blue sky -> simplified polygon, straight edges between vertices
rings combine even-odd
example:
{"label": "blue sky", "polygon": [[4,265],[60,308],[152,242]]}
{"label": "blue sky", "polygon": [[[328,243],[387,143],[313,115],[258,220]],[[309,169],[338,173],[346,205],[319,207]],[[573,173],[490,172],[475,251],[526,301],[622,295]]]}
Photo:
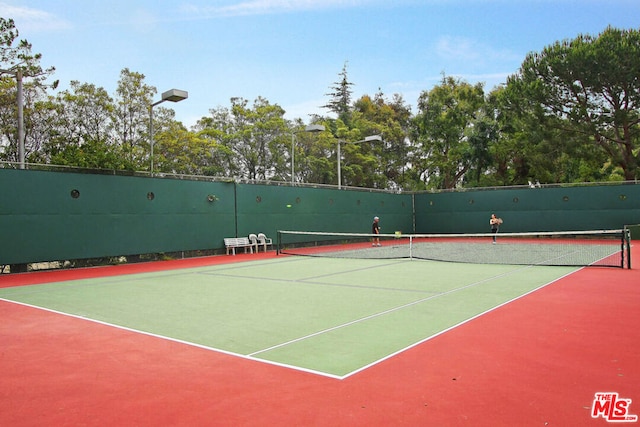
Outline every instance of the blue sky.
{"label": "blue sky", "polygon": [[121,70],[125,68],[144,74],[146,83],[158,89],[158,94],[172,88],[187,90],[190,98],[178,104],[162,104],[175,110],[177,119],[189,127],[213,108],[230,106],[230,97],[243,97],[251,102],[259,96],[284,108],[288,119],[301,118],[307,123],[311,113],[328,114],[322,107],[329,99],[327,95],[346,62],[355,100],[365,94],[374,95],[380,90],[390,99],[393,94],[400,93],[415,114],[418,95],[439,83],[443,73],[472,83],[484,82],[487,92],[517,71],[527,53],[539,51],[558,40],[571,39],[582,33],[597,35],[608,26],[640,29],[640,0],[241,0],[27,0],[0,0],[0,16],[14,19],[21,38],[33,43],[33,53],[42,53],[42,67],[56,66],[55,79],[60,79],[60,89],[67,89],[71,80],[95,84],[114,95]]}

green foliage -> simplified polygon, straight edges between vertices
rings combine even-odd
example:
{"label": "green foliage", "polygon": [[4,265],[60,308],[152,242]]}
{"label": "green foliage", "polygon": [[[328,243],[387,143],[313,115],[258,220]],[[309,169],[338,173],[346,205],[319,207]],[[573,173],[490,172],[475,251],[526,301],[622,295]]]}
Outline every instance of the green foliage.
{"label": "green foliage", "polygon": [[127,161],[137,165],[141,169],[148,169],[145,165],[149,164],[148,157],[150,152],[149,135],[149,109],[157,90],[144,83],[144,75],[125,68],[121,72],[116,91],[117,96],[115,100],[113,119],[115,130],[114,135],[122,149]]}
{"label": "green foliage", "polygon": [[[405,183],[405,174],[409,153],[409,148],[407,142],[407,135],[410,130],[411,122],[410,108],[405,104],[401,96],[395,95],[391,101],[385,99],[384,94],[379,91],[373,99],[367,95],[363,96],[355,103],[353,116],[353,127],[359,130],[359,139],[372,135],[379,135],[383,136],[383,141],[366,142],[355,145],[348,145],[345,156],[352,152],[356,155],[346,166],[347,172],[344,176],[346,184],[374,188],[402,189]],[[349,165],[357,165],[351,172]]]}
{"label": "green foliage", "polygon": [[166,120],[166,125],[157,132],[154,132],[155,139],[154,156],[154,171],[176,174],[193,175],[205,175],[203,165],[210,164],[213,150],[216,146],[215,142],[200,137],[196,134],[187,130],[182,124],[173,120]]}
{"label": "green foliage", "polygon": [[[599,181],[634,180],[640,178],[640,31],[608,28],[597,36],[581,35],[572,40],[560,41],[526,56],[518,73],[510,77],[506,84],[485,95],[483,84],[473,84],[444,75],[437,85],[421,93],[415,116],[399,94],[388,98],[381,92],[352,101],[353,93],[346,62],[330,90],[326,107],[333,116],[312,118],[312,123],[325,125],[325,132],[308,133],[301,118],[288,122],[281,107],[259,96],[252,103],[242,98],[231,98],[229,107],[216,107],[189,129],[175,119],[174,111],[164,104],[153,109],[154,165],[156,172],[247,179],[337,184],[338,141],[340,140],[342,185],[412,191],[467,187]],[[0,76],[0,160],[17,161],[17,72],[24,76],[24,123],[27,161],[100,169],[149,171],[151,159],[150,109],[158,90],[145,82],[145,75],[125,68],[121,71],[115,95],[93,84],[71,81],[69,88],[53,96],[48,94],[56,86],[45,83],[54,70],[40,67],[41,55],[32,53],[30,43],[21,39],[12,19],[0,18],[0,68],[10,71]],[[363,141],[370,135],[381,135],[384,141]],[[291,177],[292,155],[295,155],[295,176]]]}
{"label": "green foliage", "polygon": [[[23,83],[23,110],[24,130],[26,138],[32,135],[41,136],[41,131],[35,129],[41,125],[36,114],[30,114],[36,110],[35,104],[45,97],[45,92],[50,87],[45,84],[46,79],[54,72],[55,68],[43,69],[40,65],[41,54],[35,54],[31,52],[32,46],[27,40],[18,40],[19,33],[12,19],[0,18],[0,68],[7,71],[0,73],[0,145],[0,159],[14,162],[18,160],[18,149],[17,124],[18,120],[17,95],[17,82],[19,78]],[[42,139],[25,138],[25,153],[28,162],[30,156],[37,155],[42,145]]]}
{"label": "green foliage", "polygon": [[[480,166],[479,160],[474,158],[474,153],[484,151],[481,146],[488,143],[481,134],[484,130],[473,127],[484,106],[485,100],[482,84],[472,85],[450,77],[443,76],[442,83],[428,92],[423,92],[418,101],[419,112],[415,119],[415,135],[418,145],[414,158],[415,166],[420,168],[420,177],[430,188],[449,189],[455,188],[461,184],[465,175],[474,165]],[[475,133],[474,138],[469,139],[469,134]]]}
{"label": "green foliage", "polygon": [[640,160],[636,151],[640,145],[640,30],[619,30],[609,27],[597,37],[582,34],[575,39],[558,42],[546,48],[540,53],[532,53],[527,56],[518,75],[512,77],[507,83],[520,98],[529,100],[537,117],[542,119],[551,117],[557,119],[551,124],[566,135],[571,136],[576,144],[595,145],[606,154],[613,164],[621,168],[625,179],[632,180],[640,177]]}
{"label": "green foliage", "polygon": [[231,98],[231,109],[221,108],[211,111],[211,117],[200,120],[196,127],[204,141],[209,141],[208,152],[220,151],[212,155],[212,159],[219,164],[213,170],[219,170],[229,176],[254,180],[264,180],[268,179],[285,180],[289,171],[287,161],[290,149],[290,134],[283,117],[285,112],[280,106],[270,104],[266,99],[258,97],[250,108],[248,101],[242,98]]}
{"label": "green foliage", "polygon": [[335,82],[331,88],[332,92],[325,94],[331,97],[331,101],[323,107],[337,115],[338,119],[347,124],[350,122],[352,91],[351,87],[354,84],[348,81],[347,63],[345,63],[342,70],[339,74],[342,80]]}
{"label": "green foliage", "polygon": [[118,147],[111,146],[102,141],[93,141],[89,140],[84,142],[80,145],[64,145],[59,150],[50,154],[50,163],[58,165],[62,165],[92,169],[129,170],[134,170],[134,168],[122,155]]}

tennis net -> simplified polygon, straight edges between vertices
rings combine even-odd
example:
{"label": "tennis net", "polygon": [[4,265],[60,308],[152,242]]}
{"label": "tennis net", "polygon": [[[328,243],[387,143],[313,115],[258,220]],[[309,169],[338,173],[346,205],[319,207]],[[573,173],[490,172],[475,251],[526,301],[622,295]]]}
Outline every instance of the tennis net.
{"label": "tennis net", "polygon": [[[281,254],[349,258],[392,259],[403,258],[420,259],[466,263],[563,266],[602,266],[630,268],[630,234],[627,229],[619,230],[603,230],[556,232],[538,232],[504,233],[498,234],[495,244],[491,233],[468,234],[379,234],[339,233],[300,231],[277,231],[277,253]],[[379,238],[379,244],[373,238]]]}

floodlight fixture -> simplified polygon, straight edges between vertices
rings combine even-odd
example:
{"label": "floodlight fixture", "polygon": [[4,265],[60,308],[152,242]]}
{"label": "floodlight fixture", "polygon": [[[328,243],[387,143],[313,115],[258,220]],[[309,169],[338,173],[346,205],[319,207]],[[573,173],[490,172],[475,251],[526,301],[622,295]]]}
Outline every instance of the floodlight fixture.
{"label": "floodlight fixture", "polygon": [[163,93],[162,92],[161,98],[162,98],[160,102],[166,101],[177,102],[181,101],[188,98],[188,92],[181,90],[176,89],[172,89]]}

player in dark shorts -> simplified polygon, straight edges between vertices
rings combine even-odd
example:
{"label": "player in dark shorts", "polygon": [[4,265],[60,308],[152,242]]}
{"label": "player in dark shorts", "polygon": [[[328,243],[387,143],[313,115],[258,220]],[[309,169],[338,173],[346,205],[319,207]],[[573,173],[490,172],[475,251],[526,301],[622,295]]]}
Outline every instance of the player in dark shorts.
{"label": "player in dark shorts", "polygon": [[[376,234],[376,235],[380,234],[379,217],[375,216],[373,221],[372,228],[372,234]],[[372,246],[381,246],[379,237],[375,237],[374,239],[373,237],[373,242]]]}
{"label": "player in dark shorts", "polygon": [[496,236],[498,232],[500,224],[503,222],[501,218],[496,217],[496,215],[492,214],[490,219],[491,231],[493,234],[493,244],[496,244]]}

